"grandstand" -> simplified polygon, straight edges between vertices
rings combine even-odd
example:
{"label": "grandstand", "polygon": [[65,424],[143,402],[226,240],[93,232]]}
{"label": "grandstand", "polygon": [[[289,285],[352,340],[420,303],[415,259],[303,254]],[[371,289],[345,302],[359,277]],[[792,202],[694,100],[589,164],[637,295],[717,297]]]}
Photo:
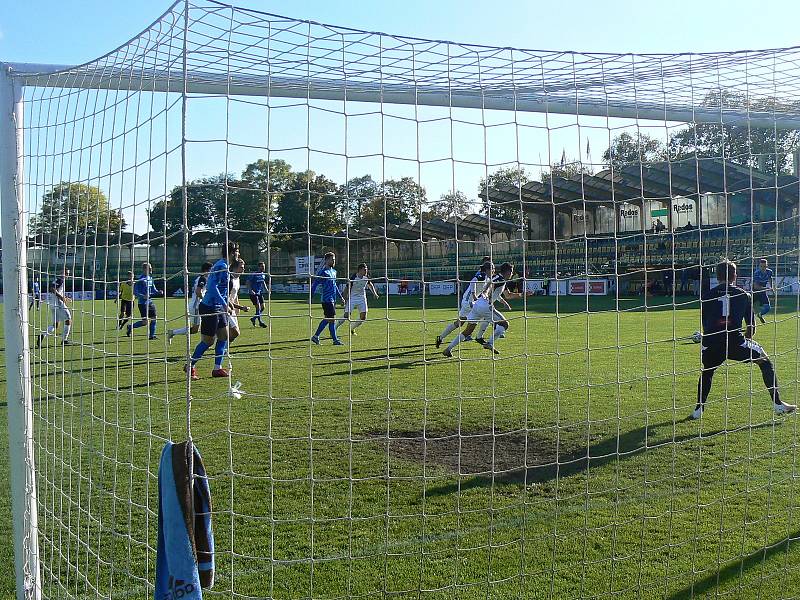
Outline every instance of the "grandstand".
{"label": "grandstand", "polygon": [[[516,223],[479,214],[368,228],[352,228],[314,239],[313,252],[320,254],[330,249],[339,253],[347,271],[353,270],[348,260],[369,262],[376,276],[421,283],[468,279],[481,255],[492,254],[496,262],[508,260],[524,268],[527,277],[553,279],[588,276],[620,278],[619,294],[636,294],[655,280],[673,280],[678,291],[698,292],[699,271],[726,255],[739,262],[745,273],[752,269],[753,257],[767,257],[780,271],[793,274],[798,259],[798,178],[793,175],[776,175],[721,159],[690,160],[610,167],[597,173],[548,178],[547,183],[536,181],[520,186],[498,186],[482,192],[480,199],[490,206],[521,206],[525,215]],[[93,267],[115,278],[131,264],[147,260],[166,264],[165,273],[178,272],[183,261],[181,240],[166,238],[162,231],[143,234],[107,234],[101,239],[61,240],[62,244],[93,253],[91,261],[85,256],[51,256],[47,262],[54,265],[74,263],[77,276],[84,276],[91,287],[92,273],[80,272]],[[296,280],[295,256],[309,253],[306,235],[264,252],[266,232],[234,232],[227,235],[242,242],[248,262],[266,261],[273,276],[291,283]],[[189,264],[192,271],[218,254],[220,235],[211,231],[194,231],[190,237]],[[38,260],[57,246],[43,239],[31,239],[31,253]],[[168,290],[179,289],[180,280],[168,281]]]}

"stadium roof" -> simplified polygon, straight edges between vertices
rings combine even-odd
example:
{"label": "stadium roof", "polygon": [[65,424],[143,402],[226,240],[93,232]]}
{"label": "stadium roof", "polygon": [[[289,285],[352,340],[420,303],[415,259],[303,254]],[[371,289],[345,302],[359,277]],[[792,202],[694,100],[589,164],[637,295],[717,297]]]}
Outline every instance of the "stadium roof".
{"label": "stadium roof", "polygon": [[[520,188],[510,185],[488,190],[488,197],[493,204],[514,205],[522,202],[526,211],[549,211],[555,205],[579,202],[598,205],[626,202],[635,202],[650,199],[665,199],[678,196],[697,199],[699,195],[710,193],[772,192],[771,199],[777,190],[781,200],[798,200],[800,185],[797,177],[784,175],[777,176],[731,162],[713,158],[631,165],[613,169],[606,169],[594,174],[579,174],[568,177],[553,177],[546,183],[534,181],[525,184]],[[485,201],[487,194],[484,190],[480,195]]]}

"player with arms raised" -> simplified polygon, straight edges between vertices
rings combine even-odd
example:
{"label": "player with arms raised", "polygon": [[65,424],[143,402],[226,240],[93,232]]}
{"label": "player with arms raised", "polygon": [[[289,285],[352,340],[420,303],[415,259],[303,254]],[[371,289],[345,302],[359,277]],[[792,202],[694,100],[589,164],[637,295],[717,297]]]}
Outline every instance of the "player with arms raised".
{"label": "player with arms raised", "polygon": [[336,281],[337,275],[335,268],[335,255],[332,251],[324,254],[323,263],[314,278],[311,288],[312,297],[317,287],[321,285],[321,302],[324,316],[311,340],[314,344],[319,345],[320,341],[319,336],[327,325],[334,345],[343,345],[342,341],[337,337],[335,324],[336,314],[335,304],[338,298],[344,299],[341,295]]}
{"label": "player with arms raised", "polygon": [[343,317],[337,321],[336,326],[337,330],[350,316],[355,310],[359,310],[359,320],[353,322],[350,327],[351,335],[357,335],[355,330],[364,323],[367,317],[368,309],[366,294],[368,288],[376,299],[380,298],[373,283],[368,276],[368,267],[365,262],[358,265],[357,270],[350,278],[348,285],[348,294],[346,308]]}
{"label": "player with arms raised", "polygon": [[167,334],[170,345],[174,337],[180,335],[197,334],[200,328],[200,324],[199,305],[203,298],[206,290],[208,273],[213,265],[209,262],[204,262],[201,267],[201,272],[194,280],[192,287],[192,295],[188,304],[189,318],[190,326],[169,330]]}
{"label": "player with arms raised", "polygon": [[[772,398],[774,411],[779,415],[796,411],[796,406],[782,402],[779,395],[777,379],[772,362],[761,346],[752,339],[755,332],[755,324],[751,299],[748,293],[736,285],[737,269],[735,263],[725,260],[717,265],[716,273],[719,284],[702,295],[701,300],[701,312],[703,331],[701,352],[702,372],[698,384],[698,402],[691,416],[695,420],[702,417],[716,369],[728,359],[743,362],[754,362],[760,369],[764,383]],[[742,321],[747,326],[743,335],[741,330]]]}
{"label": "player with arms raised", "polygon": [[440,347],[442,343],[451,332],[459,328],[467,322],[467,318],[471,311],[474,302],[484,291],[489,284],[492,273],[492,264],[489,256],[484,256],[481,262],[481,266],[471,280],[461,299],[458,317],[454,322],[448,324],[439,336],[437,336],[435,343],[436,348]]}
{"label": "player with arms raised", "polygon": [[768,268],[768,260],[763,258],[759,260],[759,267],[754,271],[752,279],[753,301],[760,303],[760,308],[758,317],[762,324],[765,323],[764,316],[770,312],[771,308],[769,293],[772,290],[774,278],[774,273],[772,269]]}

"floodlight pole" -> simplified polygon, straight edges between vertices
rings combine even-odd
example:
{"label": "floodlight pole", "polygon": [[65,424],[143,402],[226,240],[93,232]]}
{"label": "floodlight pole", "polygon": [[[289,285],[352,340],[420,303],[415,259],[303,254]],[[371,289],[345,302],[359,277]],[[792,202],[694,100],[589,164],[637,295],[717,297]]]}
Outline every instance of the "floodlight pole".
{"label": "floodlight pole", "polygon": [[11,78],[8,65],[0,63],[0,222],[2,238],[2,264],[4,331],[7,383],[7,405],[11,499],[17,600],[41,600],[41,588],[38,543],[37,494],[34,459],[33,416],[28,328],[26,233],[23,178],[23,109],[22,86]]}

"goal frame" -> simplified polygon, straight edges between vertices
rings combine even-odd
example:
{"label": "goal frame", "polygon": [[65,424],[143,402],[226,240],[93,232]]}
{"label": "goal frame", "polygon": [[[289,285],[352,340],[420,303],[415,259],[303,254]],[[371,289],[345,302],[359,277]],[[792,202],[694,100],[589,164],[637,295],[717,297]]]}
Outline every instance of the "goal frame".
{"label": "goal frame", "polygon": [[27,225],[25,221],[23,91],[26,86],[96,90],[108,89],[182,94],[185,99],[188,94],[277,97],[309,100],[377,103],[561,114],[579,117],[621,118],[658,122],[707,123],[781,129],[800,129],[800,114],[780,114],[732,109],[724,107],[691,106],[645,103],[584,101],[549,95],[553,90],[500,86],[456,88],[410,84],[369,84],[333,79],[274,77],[268,74],[259,77],[187,71],[184,60],[184,70],[156,71],[141,69],[108,69],[98,76],[84,77],[79,75],[93,65],[64,65],[0,62],[0,210],[4,251],[2,264],[7,383],[9,453],[16,593],[17,600],[40,600],[42,591],[39,558],[36,474],[34,448],[33,404],[27,300]]}

